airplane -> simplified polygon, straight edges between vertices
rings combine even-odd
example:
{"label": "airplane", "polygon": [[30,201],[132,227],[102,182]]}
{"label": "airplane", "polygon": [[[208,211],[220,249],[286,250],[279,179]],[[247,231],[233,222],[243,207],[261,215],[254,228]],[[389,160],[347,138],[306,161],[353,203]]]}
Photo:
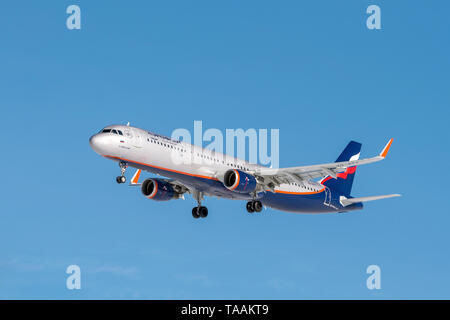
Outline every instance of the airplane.
{"label": "airplane", "polygon": [[[362,144],[351,140],[335,162],[315,165],[281,168],[270,168],[207,149],[128,125],[109,125],[90,137],[90,146],[98,154],[108,159],[118,162],[122,174],[116,177],[116,183],[126,183],[125,171],[129,166],[137,169],[130,182],[130,186],[139,186],[144,197],[157,201],[167,201],[175,199],[184,198],[184,194],[191,194],[198,204],[191,210],[194,218],[204,218],[208,216],[208,208],[201,205],[204,198],[209,196],[246,201],[246,209],[249,213],[261,212],[264,206],[278,210],[297,213],[340,213],[363,209],[363,202],[401,196],[394,194],[354,198],[350,195],[357,166],[384,160],[394,139],[390,139],[379,155],[371,158],[359,159]],[[161,176],[147,179],[139,184],[139,180],[142,170]]]}

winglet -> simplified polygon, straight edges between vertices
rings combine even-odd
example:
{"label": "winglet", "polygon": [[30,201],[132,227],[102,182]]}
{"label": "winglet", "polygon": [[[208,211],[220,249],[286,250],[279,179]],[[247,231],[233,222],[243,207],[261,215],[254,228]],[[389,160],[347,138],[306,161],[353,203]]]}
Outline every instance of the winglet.
{"label": "winglet", "polygon": [[130,185],[140,185],[140,183],[138,183],[139,178],[141,173],[141,169],[138,169],[133,176],[130,182]]}
{"label": "winglet", "polygon": [[391,138],[383,149],[381,153],[380,154],[381,157],[385,158],[390,148],[393,141],[393,138]]}

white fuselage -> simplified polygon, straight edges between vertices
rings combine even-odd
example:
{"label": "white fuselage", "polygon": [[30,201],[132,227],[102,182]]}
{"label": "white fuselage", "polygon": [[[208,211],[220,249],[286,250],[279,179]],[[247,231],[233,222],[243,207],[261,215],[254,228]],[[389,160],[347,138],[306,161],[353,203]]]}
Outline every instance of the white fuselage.
{"label": "white fuselage", "polygon": [[195,194],[200,193],[205,196],[211,196],[252,201],[258,200],[265,206],[285,211],[307,213],[338,212],[339,208],[338,199],[330,189],[318,182],[307,180],[289,183],[281,183],[271,190],[262,189],[249,192],[238,192],[224,185],[224,174],[231,169],[250,175],[260,169],[267,168],[228,155],[173,139],[131,126],[113,125],[105,128],[90,138],[90,145],[97,153],[107,158],[132,167],[150,172],[177,181]]}
{"label": "white fuselage", "polygon": [[[183,182],[189,184],[195,184],[192,179],[196,177],[220,181],[226,171],[230,169],[237,169],[245,172],[254,171],[261,166],[233,157],[194,145],[179,141],[138,128],[129,126],[113,125],[104,128],[123,132],[122,135],[110,132],[106,133],[101,132],[93,136],[90,142],[93,149],[99,154],[105,157],[119,161],[124,161],[131,166],[176,179],[186,177]],[[301,184],[282,184],[274,190],[280,192],[306,194],[323,191],[323,185],[313,181],[305,181]],[[227,192],[222,195],[229,198],[248,199],[249,195],[236,194]]]}

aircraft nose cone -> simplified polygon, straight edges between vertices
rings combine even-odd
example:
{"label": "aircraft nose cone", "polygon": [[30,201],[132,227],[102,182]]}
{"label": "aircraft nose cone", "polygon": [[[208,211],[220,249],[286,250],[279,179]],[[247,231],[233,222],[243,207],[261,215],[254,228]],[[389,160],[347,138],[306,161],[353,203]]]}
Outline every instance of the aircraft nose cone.
{"label": "aircraft nose cone", "polygon": [[101,155],[102,155],[105,153],[107,145],[106,137],[99,134],[97,134],[90,137],[89,142],[92,149],[97,153]]}

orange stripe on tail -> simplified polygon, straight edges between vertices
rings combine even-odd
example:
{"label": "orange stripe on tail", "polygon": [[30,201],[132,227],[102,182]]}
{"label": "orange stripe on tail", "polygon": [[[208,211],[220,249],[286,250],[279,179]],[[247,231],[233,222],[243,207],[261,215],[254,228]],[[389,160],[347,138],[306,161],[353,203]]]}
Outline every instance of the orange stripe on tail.
{"label": "orange stripe on tail", "polygon": [[380,156],[384,158],[386,157],[389,150],[393,141],[393,138],[391,138],[382,151],[380,155]]}

